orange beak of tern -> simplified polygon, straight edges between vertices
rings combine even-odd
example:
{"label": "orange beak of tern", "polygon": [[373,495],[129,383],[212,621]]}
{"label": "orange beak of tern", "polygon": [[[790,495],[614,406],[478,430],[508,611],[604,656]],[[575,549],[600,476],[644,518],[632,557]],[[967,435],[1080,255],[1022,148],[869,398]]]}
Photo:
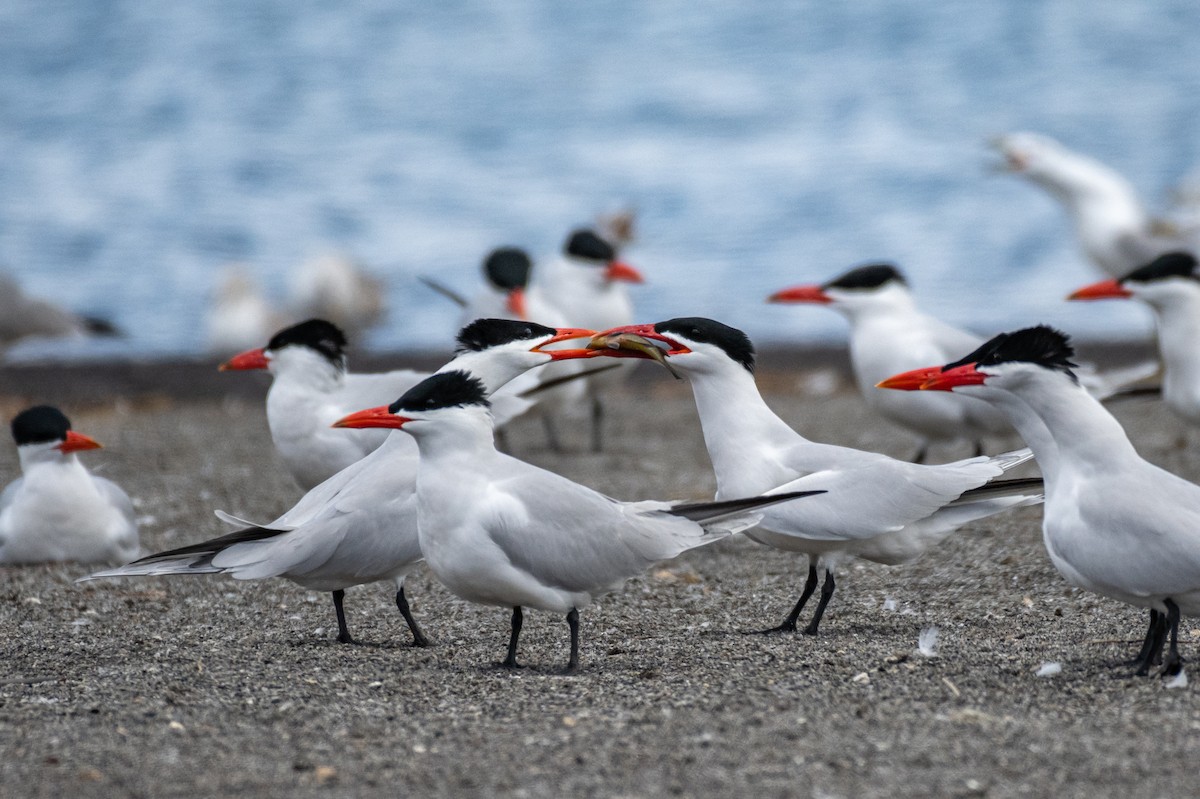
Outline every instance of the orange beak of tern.
{"label": "orange beak of tern", "polygon": [[610,281],[621,281],[635,283],[644,283],[644,277],[637,269],[630,265],[620,261],[613,261],[609,263],[605,273],[605,278]]}
{"label": "orange beak of tern", "polygon": [[388,406],[380,406],[352,413],[335,422],[331,427],[340,428],[363,429],[372,428],[401,429],[405,423],[413,420],[390,412]]}
{"label": "orange beak of tern", "polygon": [[56,447],[64,454],[72,452],[102,448],[101,444],[90,437],[72,430],[67,430],[66,439]]}
{"label": "orange beak of tern", "polygon": [[582,348],[545,350],[545,348],[563,341],[578,339],[592,339],[596,334],[595,330],[576,328],[557,328],[554,336],[547,340],[531,348],[531,352],[538,352],[549,356],[553,361],[596,357],[604,353],[594,351],[589,348]]}
{"label": "orange beak of tern", "polygon": [[508,292],[506,299],[506,308],[519,319],[528,320],[524,289],[520,288],[515,288]]}
{"label": "orange beak of tern", "polygon": [[898,374],[878,383],[876,387],[906,390],[931,390],[950,391],[959,386],[976,385],[984,384],[988,375],[979,371],[976,363],[971,363],[945,370],[941,367],[928,367]]}
{"label": "orange beak of tern", "polygon": [[259,348],[241,353],[234,356],[219,366],[219,371],[266,369],[270,365],[263,348]]}
{"label": "orange beak of tern", "polygon": [[876,388],[912,391],[921,389],[926,381],[932,379],[941,372],[941,367],[934,366],[912,370],[894,375],[876,384]]}
{"label": "orange beak of tern", "polygon": [[769,297],[767,301],[774,303],[804,303],[829,304],[834,300],[825,293],[822,286],[815,285],[802,285],[784,289],[776,292]]}
{"label": "orange beak of tern", "polygon": [[1117,279],[1110,279],[1085,286],[1077,290],[1068,296],[1067,300],[1085,300],[1118,299],[1130,298],[1134,295]]}

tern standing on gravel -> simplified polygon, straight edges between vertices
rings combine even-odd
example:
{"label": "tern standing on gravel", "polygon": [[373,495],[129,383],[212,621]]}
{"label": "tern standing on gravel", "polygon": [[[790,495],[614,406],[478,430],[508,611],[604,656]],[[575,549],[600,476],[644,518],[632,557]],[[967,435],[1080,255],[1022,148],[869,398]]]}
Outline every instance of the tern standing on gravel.
{"label": "tern standing on gravel", "polygon": [[762,523],[745,534],[753,540],[783,550],[803,553],[809,556],[808,579],[798,601],[783,623],[763,633],[795,632],[798,617],[818,585],[818,563],[826,570],[818,607],[804,633],[814,636],[835,588],[834,572],[840,560],[857,556],[888,565],[911,561],[962,525],[1011,508],[1041,502],[1040,480],[996,480],[1033,456],[1028,450],[937,465],[917,465],[876,453],[809,441],[791,428],[770,409],[754,384],[754,347],[744,332],[710,319],[689,316],[649,325],[635,325],[603,332],[588,344],[610,356],[656,359],[691,383],[705,440],[718,484],[717,499],[776,491],[823,489],[829,492],[809,500],[764,509]]}
{"label": "tern standing on gravel", "polygon": [[975,456],[983,453],[983,437],[1009,434],[1013,431],[1004,416],[986,403],[952,395],[930,396],[877,391],[875,385],[886,377],[917,366],[951,358],[982,343],[983,338],[943,322],[918,310],[904,275],[888,262],[859,266],[826,283],[792,287],[772,294],[768,301],[780,303],[813,303],[827,306],[843,315],[850,324],[850,361],[860,391],[872,409],[918,436],[921,443],[914,460],[923,463],[931,444],[966,440],[974,444]]}
{"label": "tern standing on gravel", "polygon": [[364,410],[344,418],[339,426],[403,429],[415,437],[421,457],[416,481],[421,549],[433,573],[456,595],[471,602],[512,608],[510,641],[503,667],[520,668],[517,656],[524,606],[564,614],[570,630],[570,655],[565,671],[575,672],[579,663],[579,611],[651,565],[751,526],[759,519],[752,509],[805,496],[807,492],[721,503],[620,502],[561,476],[510,457],[494,449],[492,420],[484,384],[466,372],[448,371],[429,378],[389,406]]}
{"label": "tern standing on gravel", "polygon": [[[353,643],[342,608],[345,588],[377,581],[394,581],[397,590],[395,600],[410,629],[416,646],[424,646],[427,641],[410,612],[404,591],[404,579],[423,560],[417,533],[416,477],[417,453],[410,436],[394,432],[378,449],[313,488],[291,509],[270,524],[255,525],[218,512],[223,519],[250,526],[222,537],[155,554],[117,569],[93,574],[87,578],[219,573],[238,579],[286,578],[309,589],[332,592],[341,643]],[[457,356],[442,369],[462,370],[480,380],[489,395],[526,370],[563,358],[570,350],[543,352],[543,347],[590,335],[592,331],[548,328],[533,323],[502,320],[479,320],[460,331]]]}
{"label": "tern standing on gravel", "polygon": [[[1183,668],[1177,644],[1180,617],[1200,615],[1200,487],[1145,461],[1138,455],[1118,421],[1081,386],[1072,369],[1073,350],[1065,334],[1041,325],[997,336],[961,359],[941,367],[933,374],[921,369],[921,390],[959,391],[990,401],[1007,413],[1036,456],[1045,479],[1044,543],[1054,565],[1071,585],[1148,610],[1150,621],[1143,645],[1134,662],[1142,676],[1159,661],[1168,634],[1170,645],[1163,673],[1174,676]],[[902,374],[881,383],[881,388],[899,386],[911,391],[912,375]]]}

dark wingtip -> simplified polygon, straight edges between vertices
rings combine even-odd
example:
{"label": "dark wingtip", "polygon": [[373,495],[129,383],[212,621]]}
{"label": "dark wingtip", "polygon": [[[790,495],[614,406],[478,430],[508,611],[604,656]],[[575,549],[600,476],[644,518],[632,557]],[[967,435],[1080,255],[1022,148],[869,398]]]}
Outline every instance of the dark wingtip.
{"label": "dark wingtip", "polygon": [[108,337],[122,337],[125,335],[123,331],[110,321],[101,317],[89,316],[82,316],[81,318],[87,332],[93,335]]}

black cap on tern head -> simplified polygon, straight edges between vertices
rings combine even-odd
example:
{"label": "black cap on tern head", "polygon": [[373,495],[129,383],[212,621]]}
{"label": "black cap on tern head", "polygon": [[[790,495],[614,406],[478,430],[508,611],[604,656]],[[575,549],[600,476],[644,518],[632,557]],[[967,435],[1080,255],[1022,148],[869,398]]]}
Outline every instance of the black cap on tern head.
{"label": "black cap on tern head", "polygon": [[533,322],[518,320],[490,319],[477,319],[461,329],[457,337],[456,353],[469,352],[478,352],[515,341],[539,339],[555,335],[556,329]]}
{"label": "black cap on tern head", "polygon": [[901,272],[892,264],[884,262],[879,262],[860,266],[850,270],[842,275],[824,284],[824,289],[836,289],[857,290],[877,288],[889,282],[894,281],[907,286],[907,281]]}
{"label": "black cap on tern head", "polygon": [[1036,364],[1046,368],[1063,372],[1076,379],[1071,369],[1077,365],[1070,360],[1075,355],[1069,337],[1064,333],[1045,324],[995,336],[964,358],[944,366],[943,371],[972,363],[982,366],[994,365],[1010,362],[1024,362]]}
{"label": "black cap on tern head", "polygon": [[1147,264],[1127,274],[1120,282],[1148,282],[1176,277],[1200,280],[1200,275],[1196,275],[1197,259],[1190,252],[1176,251],[1164,254]]}
{"label": "black cap on tern head", "polygon": [[281,330],[272,337],[265,349],[276,351],[288,346],[305,346],[316,351],[334,363],[341,363],[344,357],[344,350],[347,344],[347,340],[342,330],[332,323],[322,319],[313,318]]}
{"label": "black cap on tern head", "polygon": [[653,327],[659,334],[681,336],[698,343],[707,343],[719,347],[733,360],[753,373],[755,362],[755,353],[753,345],[748,336],[742,331],[711,319],[699,317],[681,317],[658,323]]}
{"label": "black cap on tern head", "polygon": [[589,229],[580,229],[571,233],[564,246],[564,251],[567,255],[606,264],[616,259],[616,253],[611,244]]}
{"label": "black cap on tern head", "polygon": [[484,261],[484,271],[488,280],[498,288],[507,291],[527,287],[532,261],[524,250],[513,247],[503,247],[492,251]]}
{"label": "black cap on tern head", "polygon": [[463,371],[456,370],[443,373],[437,373],[424,380],[409,390],[389,407],[389,412],[396,414],[404,411],[417,412],[474,405],[490,407],[485,387],[481,380]]}
{"label": "black cap on tern head", "polygon": [[18,446],[30,444],[65,440],[71,427],[69,419],[55,407],[42,405],[33,407],[21,412],[12,420],[11,427],[13,439]]}

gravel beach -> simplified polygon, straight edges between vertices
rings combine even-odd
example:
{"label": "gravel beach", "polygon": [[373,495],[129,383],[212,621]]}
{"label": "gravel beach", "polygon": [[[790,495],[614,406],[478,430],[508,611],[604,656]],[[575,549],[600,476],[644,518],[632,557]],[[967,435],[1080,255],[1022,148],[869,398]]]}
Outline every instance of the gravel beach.
{"label": "gravel beach", "polygon": [[[723,542],[655,568],[581,614],[582,672],[558,677],[569,643],[564,619],[535,611],[526,614],[521,674],[497,670],[508,636],[508,612],[459,602],[422,569],[407,582],[411,607],[435,646],[415,650],[386,584],[352,588],[345,597],[350,628],[363,645],[339,645],[330,597],[278,579],[248,584],[214,576],[74,583],[89,567],[67,565],[3,568],[0,793],[6,796],[590,796],[733,795],[814,797],[1190,795],[1195,789],[1200,723],[1193,687],[1169,688],[1158,678],[1133,678],[1127,666],[1144,634],[1144,613],[1070,588],[1049,564],[1040,539],[1040,509],[1032,507],[966,527],[916,564],[891,568],[856,562],[844,570],[819,637],[744,635],[779,622],[794,602],[806,574],[804,560],[741,540]],[[301,496],[271,448],[260,398],[266,385],[222,375],[239,393],[228,399],[183,399],[181,391],[63,406],[78,429],[106,444],[84,460],[135,497],[147,550],[177,546],[226,532],[213,508],[267,521]],[[608,452],[555,455],[544,449],[538,424],[520,421],[509,435],[513,453],[619,498],[708,498],[715,487],[688,387],[647,366],[612,408]],[[800,393],[808,374],[775,368],[761,380],[771,405],[811,438],[910,456],[913,442],[871,415],[856,393],[844,387],[823,398]],[[1154,462],[1193,480],[1200,478],[1195,436],[1155,401],[1130,401],[1116,408],[1139,450]],[[1200,656],[1200,624],[1186,620],[1180,634],[1188,672]],[[0,473],[6,483],[17,475],[15,451],[0,445]],[[918,636],[933,626],[939,632],[933,657],[918,652]],[[569,430],[575,448],[585,445],[585,430]],[[1060,673],[1038,677],[1043,664],[1060,664]]]}

